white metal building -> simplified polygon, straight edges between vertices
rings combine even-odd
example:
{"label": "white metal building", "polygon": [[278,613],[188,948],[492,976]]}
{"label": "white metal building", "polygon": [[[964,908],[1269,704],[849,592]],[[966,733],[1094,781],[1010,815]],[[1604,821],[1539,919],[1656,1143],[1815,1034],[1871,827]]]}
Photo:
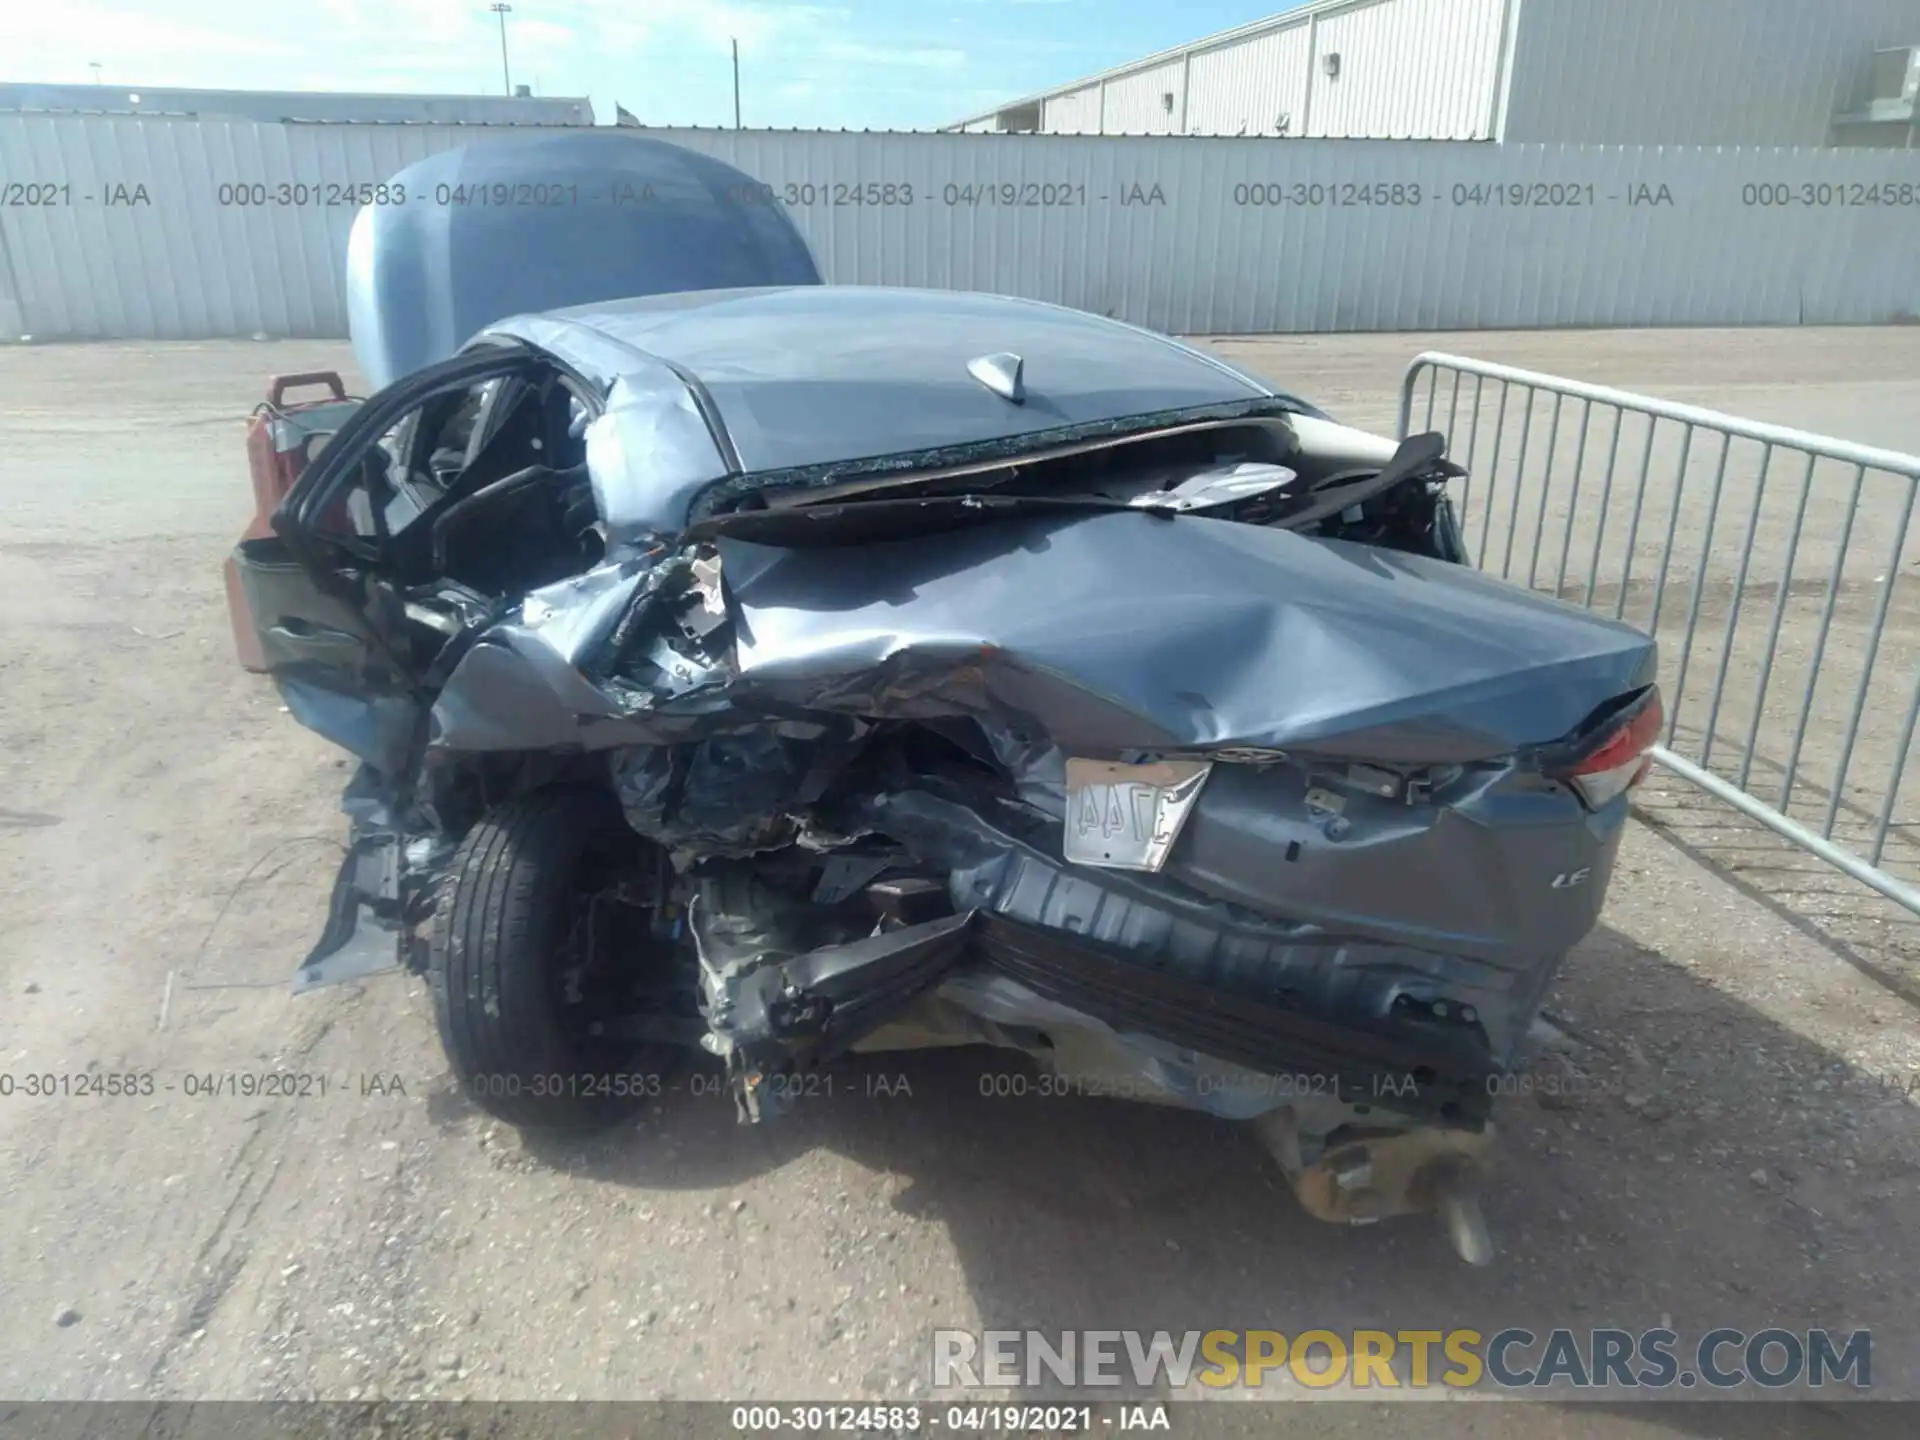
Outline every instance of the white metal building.
{"label": "white metal building", "polygon": [[1525,142],[1768,146],[1915,145],[1914,107],[1920,81],[1920,0],[1322,0],[1022,99],[948,127],[952,130],[1073,134],[1490,140]]}
{"label": "white metal building", "polygon": [[306,91],[263,91],[44,83],[0,83],[0,114],[43,115],[102,114],[182,117],[206,121],[239,120],[274,122],[537,125],[577,126],[595,123],[590,101],[584,97],[534,97],[524,84],[512,95],[361,93]]}

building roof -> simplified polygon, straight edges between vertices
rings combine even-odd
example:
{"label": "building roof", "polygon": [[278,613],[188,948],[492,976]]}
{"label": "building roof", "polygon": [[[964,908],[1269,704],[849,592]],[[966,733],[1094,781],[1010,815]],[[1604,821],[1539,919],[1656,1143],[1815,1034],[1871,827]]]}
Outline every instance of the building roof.
{"label": "building roof", "polygon": [[523,125],[592,125],[592,108],[588,98],[486,95],[224,90],[94,84],[0,83],[0,113],[169,115],[205,119],[277,122],[356,122]]}

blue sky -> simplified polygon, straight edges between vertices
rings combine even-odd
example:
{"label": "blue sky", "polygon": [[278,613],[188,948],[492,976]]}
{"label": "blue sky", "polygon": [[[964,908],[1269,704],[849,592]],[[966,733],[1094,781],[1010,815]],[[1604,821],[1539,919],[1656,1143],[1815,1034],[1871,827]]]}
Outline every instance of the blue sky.
{"label": "blue sky", "polygon": [[[1292,8],[1299,0],[809,0],[516,0],[507,24],[513,79],[544,94],[589,95],[600,118],[610,120],[616,99],[651,124],[731,124],[730,36],[740,40],[743,123],[778,127],[927,128],[1208,33]],[[498,22],[479,0],[0,0],[0,81],[89,82],[96,76],[118,85],[500,93]]]}

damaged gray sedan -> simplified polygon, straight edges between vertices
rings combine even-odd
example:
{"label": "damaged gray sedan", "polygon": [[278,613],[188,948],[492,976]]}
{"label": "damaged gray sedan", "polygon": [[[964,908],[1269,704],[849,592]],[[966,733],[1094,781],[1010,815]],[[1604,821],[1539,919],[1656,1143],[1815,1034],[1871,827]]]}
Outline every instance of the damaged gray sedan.
{"label": "damaged gray sedan", "polygon": [[428,976],[448,1061],[479,1105],[521,1126],[599,1126],[630,1112],[680,1050],[717,1056],[746,1118],[774,1118],[795,1077],[848,1052],[975,1042],[1014,1048],[1076,1084],[1255,1122],[1313,1214],[1344,1222],[1437,1208],[1469,1260],[1488,1253],[1472,1198],[1494,1102],[1561,959],[1594,925],[1660,714],[1653,643],[1641,633],[1478,574],[1464,563],[1441,436],[1382,441],[1170,338],[1071,310],[978,294],[804,285],[661,295],[508,318],[362,404],[236,562],[268,665],[294,717],[362,760],[344,801],[354,832],[325,933],[300,972],[306,987],[402,964]]}

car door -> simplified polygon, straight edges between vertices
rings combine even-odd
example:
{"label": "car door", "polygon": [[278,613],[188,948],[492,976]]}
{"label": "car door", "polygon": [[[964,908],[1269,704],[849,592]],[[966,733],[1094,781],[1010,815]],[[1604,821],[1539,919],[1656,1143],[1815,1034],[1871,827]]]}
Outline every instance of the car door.
{"label": "car door", "polygon": [[435,665],[447,646],[490,614],[495,595],[438,572],[436,552],[446,514],[499,471],[548,443],[534,433],[548,418],[528,406],[560,380],[577,430],[597,411],[597,395],[545,353],[520,343],[490,343],[414,373],[372,396],[345,424],[272,516],[274,535],[241,541],[234,556],[245,604],[268,669],[299,720],[390,774],[434,687]]}

